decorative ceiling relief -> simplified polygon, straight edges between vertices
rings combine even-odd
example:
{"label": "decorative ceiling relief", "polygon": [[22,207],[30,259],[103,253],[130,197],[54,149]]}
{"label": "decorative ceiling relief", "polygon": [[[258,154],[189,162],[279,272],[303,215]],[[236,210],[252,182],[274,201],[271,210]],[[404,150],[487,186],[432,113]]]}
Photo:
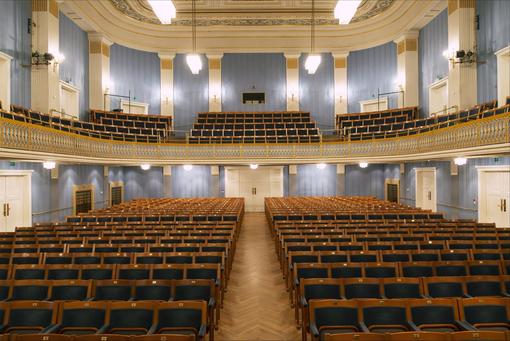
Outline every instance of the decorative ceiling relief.
{"label": "decorative ceiling relief", "polygon": [[[197,26],[273,26],[277,25],[304,26],[310,25],[310,8],[311,0],[201,0],[197,1],[198,15],[196,22]],[[109,0],[119,12],[135,20],[156,25],[162,25],[152,11],[146,0]],[[360,5],[356,14],[351,23],[361,22],[373,17],[387,10],[396,0],[364,0]],[[317,1],[318,5],[315,20],[316,25],[338,25],[338,20],[333,18],[333,10],[336,4],[336,0]],[[172,26],[191,26],[191,21],[188,1],[183,0],[174,0],[177,11],[177,18],[172,21]]]}

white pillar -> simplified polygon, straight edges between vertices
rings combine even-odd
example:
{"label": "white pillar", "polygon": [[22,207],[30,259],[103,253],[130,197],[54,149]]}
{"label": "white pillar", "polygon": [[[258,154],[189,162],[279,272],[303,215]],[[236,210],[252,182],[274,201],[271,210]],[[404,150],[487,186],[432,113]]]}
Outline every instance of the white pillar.
{"label": "white pillar", "polygon": [[161,115],[166,116],[174,116],[174,93],[173,88],[174,84],[173,79],[173,60],[176,54],[159,54],[160,61],[161,83]]}
{"label": "white pillar", "polygon": [[418,57],[418,31],[411,31],[405,33],[394,42],[397,44],[397,89],[404,91],[399,96],[398,106],[401,107],[419,106],[419,95],[418,90],[419,86]]}
{"label": "white pillar", "polygon": [[287,105],[286,107],[288,111],[299,111],[299,54],[285,54],[286,62],[286,81]]}
{"label": "white pillar", "polygon": [[0,51],[0,101],[3,109],[9,111],[11,102],[11,65],[12,57]]}
{"label": "white pillar", "polygon": [[[475,0],[448,0],[448,50],[452,53],[460,50],[469,51],[474,49],[476,35],[475,26]],[[457,106],[461,109],[472,107],[477,104],[477,67],[476,63],[471,63],[455,64],[450,60],[449,65],[448,88],[448,106]]]}
{"label": "white pillar", "polygon": [[32,0],[32,11],[33,21],[35,25],[32,37],[32,50],[41,54],[48,53],[52,54],[56,59],[52,60],[48,65],[41,65],[32,67],[31,76],[31,107],[44,113],[48,113],[52,110],[60,111],[60,84],[58,59],[60,55],[59,48],[59,9],[56,0]]}
{"label": "white pillar", "polygon": [[335,104],[334,109],[335,115],[345,114],[348,112],[347,101],[347,96],[348,92],[347,85],[347,61],[348,53],[333,53],[334,61],[334,82],[335,96],[334,101]]}
{"label": "white pillar", "polygon": [[497,60],[497,90],[498,106],[503,106],[506,102],[506,97],[510,96],[510,45],[495,53]]}
{"label": "white pillar", "polygon": [[222,54],[216,55],[207,54],[209,70],[209,87],[208,85],[209,93],[209,111],[216,112],[221,112],[222,108],[222,91],[221,68],[221,61],[223,56]]}
{"label": "white pillar", "polygon": [[113,85],[110,79],[110,47],[113,43],[100,34],[94,33],[89,33],[89,105],[91,109],[110,110],[110,98],[104,95],[111,92]]}

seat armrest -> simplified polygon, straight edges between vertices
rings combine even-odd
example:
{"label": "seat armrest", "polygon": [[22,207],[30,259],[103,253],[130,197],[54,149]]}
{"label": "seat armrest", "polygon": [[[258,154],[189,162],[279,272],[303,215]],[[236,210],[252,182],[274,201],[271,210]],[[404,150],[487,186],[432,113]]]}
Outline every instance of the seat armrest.
{"label": "seat armrest", "polygon": [[371,332],[370,331],[369,329],[364,322],[359,322],[360,327],[361,331],[369,333],[367,332]]}
{"label": "seat armrest", "polygon": [[[52,330],[56,325],[54,324],[52,324],[42,330],[41,331],[40,333],[43,334],[45,334]],[[3,330],[3,326],[2,326],[0,330]]]}
{"label": "seat armrest", "polygon": [[202,324],[199,331],[198,336],[201,337],[205,337],[207,328],[205,324]]}
{"label": "seat armrest", "polygon": [[469,323],[467,321],[463,320],[459,320],[455,321],[458,326],[462,329],[470,331],[476,331],[477,329]]}
{"label": "seat armrest", "polygon": [[318,337],[319,335],[320,334],[318,329],[315,323],[310,323],[309,329],[310,327],[310,332],[313,336]]}
{"label": "seat armrest", "polygon": [[209,299],[208,306],[210,307],[214,307],[216,303],[214,297],[212,297]]}
{"label": "seat armrest", "polygon": [[104,325],[100,328],[96,334],[103,334],[109,329],[110,325],[106,325],[106,324]]}
{"label": "seat armrest", "polygon": [[410,325],[411,330],[418,331],[420,331],[420,329],[416,326],[414,322],[410,321],[408,321],[409,327]]}
{"label": "seat armrest", "polygon": [[305,297],[303,296],[301,296],[299,301],[302,307],[307,307],[308,305],[308,303]]}
{"label": "seat armrest", "polygon": [[149,335],[154,334],[157,330],[157,326],[158,328],[157,324],[153,324],[150,328],[147,333]]}
{"label": "seat armrest", "polygon": [[295,278],[293,282],[293,283],[295,287],[299,287],[299,278]]}
{"label": "seat armrest", "polygon": [[42,333],[46,334],[50,334],[54,333],[60,329],[61,329],[62,324],[61,326],[61,324],[56,324],[52,326],[50,327],[52,328],[49,328],[45,329]]}

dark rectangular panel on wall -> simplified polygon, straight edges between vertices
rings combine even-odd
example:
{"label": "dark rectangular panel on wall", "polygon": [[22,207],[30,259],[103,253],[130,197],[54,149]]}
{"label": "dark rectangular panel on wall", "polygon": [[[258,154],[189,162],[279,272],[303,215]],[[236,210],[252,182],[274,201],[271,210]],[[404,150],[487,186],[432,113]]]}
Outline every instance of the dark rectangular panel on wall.
{"label": "dark rectangular panel on wall", "polygon": [[59,20],[59,47],[60,51],[66,58],[64,62],[60,64],[60,79],[77,87],[80,91],[79,105],[80,111],[80,119],[84,120],[88,120],[89,99],[89,45],[87,33],[78,26],[70,19],[62,13],[60,13]]}
{"label": "dark rectangular panel on wall", "polygon": [[[113,83],[111,93],[126,96],[131,92],[131,97],[132,101],[147,103],[149,104],[149,114],[160,114],[161,82],[160,60],[157,53],[141,51],[115,44],[110,47],[110,78]],[[120,107],[120,99],[111,98],[111,109]]]}
{"label": "dark rectangular panel on wall", "polygon": [[[377,100],[378,89],[380,93],[397,91],[397,51],[395,42],[388,42],[386,44],[363,50],[355,51],[351,51],[348,56],[347,69],[348,99],[348,111],[351,113],[360,112],[360,106],[359,102],[365,100]],[[398,104],[398,94],[388,95],[388,100],[389,108],[396,108]]]}
{"label": "dark rectangular panel on wall", "polygon": [[13,58],[11,62],[11,103],[21,105],[29,108],[31,104],[31,68],[23,65],[31,65],[31,36],[28,32],[28,20],[32,15],[32,0],[0,0],[0,50]]}
{"label": "dark rectangular panel on wall", "polygon": [[201,55],[203,68],[198,75],[192,74],[186,62],[186,55],[182,54],[177,54],[174,60],[173,66],[174,74],[174,129],[184,131],[191,129],[193,123],[196,117],[196,112],[201,112],[208,111],[209,106],[208,97],[208,92],[209,76],[207,59]]}
{"label": "dark rectangular panel on wall", "polygon": [[419,83],[420,105],[420,113],[421,117],[426,117],[429,113],[429,97],[428,93],[429,85],[444,77],[448,76],[448,60],[443,56],[443,52],[448,49],[448,16],[447,9],[445,9],[425,26],[419,31],[419,47],[418,51],[419,57]]}
{"label": "dark rectangular panel on wall", "polygon": [[172,191],[173,197],[207,197],[211,196],[212,191],[211,189],[212,179],[210,166],[195,166],[190,170],[185,170],[183,166],[172,166]]}
{"label": "dark rectangular panel on wall", "polygon": [[479,60],[485,62],[477,65],[477,89],[478,103],[482,103],[490,100],[497,99],[497,60],[494,53],[503,48],[510,45],[510,1],[500,0],[480,0],[476,2],[476,12],[479,17],[479,29],[477,33],[478,56]]}
{"label": "dark rectangular panel on wall", "polygon": [[336,195],[336,184],[337,178],[336,169],[336,165],[332,164],[328,164],[325,169],[320,169],[314,164],[310,164],[308,165],[297,165],[297,172],[296,180],[297,184],[297,193],[294,195],[303,196],[331,196]]}
{"label": "dark rectangular panel on wall", "polygon": [[[283,53],[252,53],[230,54],[226,53],[222,59],[222,68],[221,72],[222,82],[222,111],[282,111],[286,110],[286,61]],[[265,103],[261,104],[242,104],[242,92],[265,92]]]}
{"label": "dark rectangular panel on wall", "polygon": [[334,114],[334,59],[330,53],[323,53],[321,63],[315,74],[308,74],[308,72],[304,67],[307,54],[302,54],[299,60],[299,87],[300,91],[299,98],[300,110],[310,112],[313,118],[317,123],[320,129],[335,129]]}

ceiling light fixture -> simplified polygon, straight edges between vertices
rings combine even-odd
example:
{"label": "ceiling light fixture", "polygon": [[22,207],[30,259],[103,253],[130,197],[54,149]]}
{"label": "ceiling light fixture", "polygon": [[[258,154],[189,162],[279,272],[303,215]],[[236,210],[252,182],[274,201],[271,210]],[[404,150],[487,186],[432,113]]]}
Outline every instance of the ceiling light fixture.
{"label": "ceiling light fixture", "polygon": [[258,168],[258,164],[250,164],[250,169],[255,170]]}
{"label": "ceiling light fixture", "polygon": [[52,161],[46,161],[44,162],[43,163],[43,168],[46,169],[51,170],[55,168],[56,166],[56,162]]}
{"label": "ceiling light fixture", "polygon": [[155,14],[158,18],[162,24],[166,25],[171,24],[171,20],[176,17],[176,9],[172,1],[173,0],[148,0],[149,5],[151,6]]}
{"label": "ceiling light fixture", "polygon": [[143,164],[140,166],[142,170],[146,171],[150,169],[151,167],[151,165],[149,164]]}
{"label": "ceiling light fixture", "polygon": [[186,171],[191,171],[193,168],[193,166],[189,164],[187,164],[183,166],[183,169]]}
{"label": "ceiling light fixture", "polygon": [[368,167],[368,163],[366,162],[359,162],[359,167],[362,168],[366,168]]}
{"label": "ceiling light fixture", "polygon": [[320,163],[316,164],[316,166],[319,170],[323,170],[325,169],[327,165],[324,163]]}
{"label": "ceiling light fixture", "polygon": [[462,157],[458,157],[454,159],[454,163],[459,166],[465,165],[467,162],[467,158]]}
{"label": "ceiling light fixture", "polygon": [[194,74],[198,74],[202,68],[202,64],[201,57],[196,52],[196,0],[192,0],[192,54],[188,54],[186,57],[186,61],[193,75]]}
{"label": "ceiling light fixture", "polygon": [[335,18],[339,20],[339,24],[344,25],[349,24],[356,12],[362,0],[338,0],[338,1],[335,7],[334,14]]}
{"label": "ceiling light fixture", "polygon": [[308,74],[315,74],[318,68],[321,63],[321,54],[314,54],[315,46],[315,0],[312,0],[312,10],[310,42],[311,49],[310,53],[307,57],[305,63],[305,68],[308,72]]}

